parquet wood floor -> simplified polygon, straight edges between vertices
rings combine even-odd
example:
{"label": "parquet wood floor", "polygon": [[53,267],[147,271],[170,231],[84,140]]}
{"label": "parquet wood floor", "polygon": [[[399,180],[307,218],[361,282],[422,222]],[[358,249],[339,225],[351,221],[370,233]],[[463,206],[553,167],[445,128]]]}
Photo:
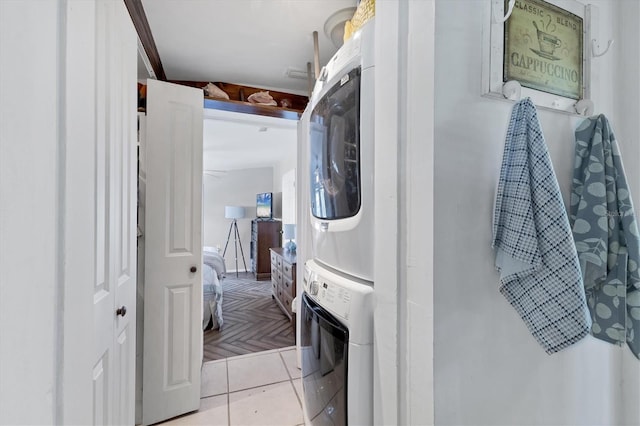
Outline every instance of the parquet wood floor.
{"label": "parquet wood floor", "polygon": [[276,301],[271,296],[271,281],[255,281],[251,273],[240,273],[238,278],[232,273],[228,273],[226,278],[222,281],[223,291],[223,326],[221,330],[209,330],[204,332],[204,361],[216,360],[234,356],[291,346],[295,344],[295,328],[277,305]]}

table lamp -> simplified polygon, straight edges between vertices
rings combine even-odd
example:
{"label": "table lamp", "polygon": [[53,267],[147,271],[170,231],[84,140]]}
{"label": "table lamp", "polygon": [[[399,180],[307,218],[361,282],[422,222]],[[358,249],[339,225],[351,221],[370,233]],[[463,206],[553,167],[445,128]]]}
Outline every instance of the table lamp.
{"label": "table lamp", "polygon": [[292,252],[296,252],[296,244],[291,240],[295,239],[296,233],[296,228],[295,224],[283,224],[283,239],[290,240],[284,244],[285,251]]}

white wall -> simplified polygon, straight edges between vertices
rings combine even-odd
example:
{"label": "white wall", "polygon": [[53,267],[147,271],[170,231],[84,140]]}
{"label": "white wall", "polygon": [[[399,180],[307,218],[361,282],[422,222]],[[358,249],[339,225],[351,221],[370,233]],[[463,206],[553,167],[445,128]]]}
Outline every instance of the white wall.
{"label": "white wall", "polygon": [[17,1],[0,1],[0,158],[0,424],[54,424],[56,420],[57,301],[58,279],[57,258],[59,237],[58,232],[58,124],[60,108],[58,45],[60,30],[58,2],[25,2]]}
{"label": "white wall", "polygon": [[[636,102],[629,102],[630,99],[640,99],[640,28],[638,24],[640,20],[640,2],[627,0],[624,7],[620,7],[615,18],[620,24],[613,27],[619,31],[611,35],[616,39],[617,49],[613,49],[613,53],[618,56],[618,64],[616,83],[616,93],[619,97],[618,108],[618,115],[620,119],[616,121],[614,130],[621,146],[621,150],[624,157],[626,174],[628,183],[631,187],[636,215],[640,218],[640,119],[640,104]],[[622,391],[624,398],[623,417],[625,424],[640,424],[640,379],[640,361],[632,355],[629,350],[623,351],[622,370],[623,374]]]}
{"label": "white wall", "polygon": [[[559,353],[549,356],[539,346],[515,311],[498,291],[498,278],[490,245],[493,200],[512,103],[480,98],[481,89],[483,9],[486,3],[475,0],[440,1],[436,2],[435,183],[435,343],[435,416],[437,424],[473,425],[488,424],[632,424],[640,421],[637,414],[625,412],[625,404],[637,406],[637,392],[634,400],[621,393],[622,361],[629,349],[613,346],[590,337]],[[618,51],[593,61],[594,73],[593,98],[597,112],[605,112],[614,125],[631,121],[635,127],[626,133],[635,137],[633,141],[622,142],[627,170],[635,170],[629,175],[635,199],[639,199],[638,170],[640,164],[637,143],[637,109],[626,112],[620,105],[627,105],[616,82],[616,63],[624,53],[636,67],[636,74],[625,75],[633,89],[633,99],[638,99],[637,54],[637,29],[628,28],[626,35],[635,34],[635,50]],[[574,129],[579,117],[539,110],[541,124],[563,195],[567,199],[573,162]],[[627,1],[611,1],[593,1],[600,9],[599,32],[604,39],[614,37],[618,7],[633,8],[637,17],[637,6]],[[630,390],[637,390],[639,376],[628,376]],[[627,25],[637,25],[637,20],[630,19]]]}
{"label": "white wall", "polygon": [[[205,175],[203,196],[204,246],[220,247],[223,252],[229,234],[230,220],[225,218],[224,211],[227,205],[245,207],[245,218],[237,221],[238,228],[247,269],[250,270],[251,219],[256,218],[256,194],[266,192],[273,192],[274,170],[271,166],[262,168],[235,170],[213,176]],[[227,271],[236,271],[234,242],[232,233],[225,257]],[[244,268],[239,246],[238,249],[238,268],[241,272]]]}

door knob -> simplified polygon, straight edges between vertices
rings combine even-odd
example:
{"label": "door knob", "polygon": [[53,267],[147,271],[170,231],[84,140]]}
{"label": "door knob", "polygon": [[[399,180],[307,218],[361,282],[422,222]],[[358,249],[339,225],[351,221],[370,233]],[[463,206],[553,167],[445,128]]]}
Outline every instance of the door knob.
{"label": "door knob", "polygon": [[116,315],[124,317],[125,316],[127,311],[126,306],[123,305],[122,307],[117,309],[116,311]]}
{"label": "door knob", "polygon": [[197,271],[197,267],[195,266],[191,266],[190,271],[192,273],[196,273]]}

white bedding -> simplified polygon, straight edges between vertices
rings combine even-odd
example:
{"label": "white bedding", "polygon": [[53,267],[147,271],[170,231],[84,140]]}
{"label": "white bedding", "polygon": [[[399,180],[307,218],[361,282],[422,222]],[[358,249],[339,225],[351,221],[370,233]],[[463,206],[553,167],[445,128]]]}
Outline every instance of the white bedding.
{"label": "white bedding", "polygon": [[222,310],[222,301],[223,297],[222,286],[215,269],[208,264],[203,264],[203,330],[206,329],[211,320],[213,329],[217,329],[221,328],[223,323]]}
{"label": "white bedding", "polygon": [[212,323],[212,328],[217,329],[221,328],[223,324],[222,308],[223,292],[221,282],[224,278],[226,273],[226,269],[224,259],[217,251],[209,250],[206,246],[203,251],[203,330],[206,329],[210,322]]}
{"label": "white bedding", "polygon": [[226,275],[226,266],[223,258],[214,247],[203,247],[203,263],[209,265],[216,270],[219,279],[222,280]]}

